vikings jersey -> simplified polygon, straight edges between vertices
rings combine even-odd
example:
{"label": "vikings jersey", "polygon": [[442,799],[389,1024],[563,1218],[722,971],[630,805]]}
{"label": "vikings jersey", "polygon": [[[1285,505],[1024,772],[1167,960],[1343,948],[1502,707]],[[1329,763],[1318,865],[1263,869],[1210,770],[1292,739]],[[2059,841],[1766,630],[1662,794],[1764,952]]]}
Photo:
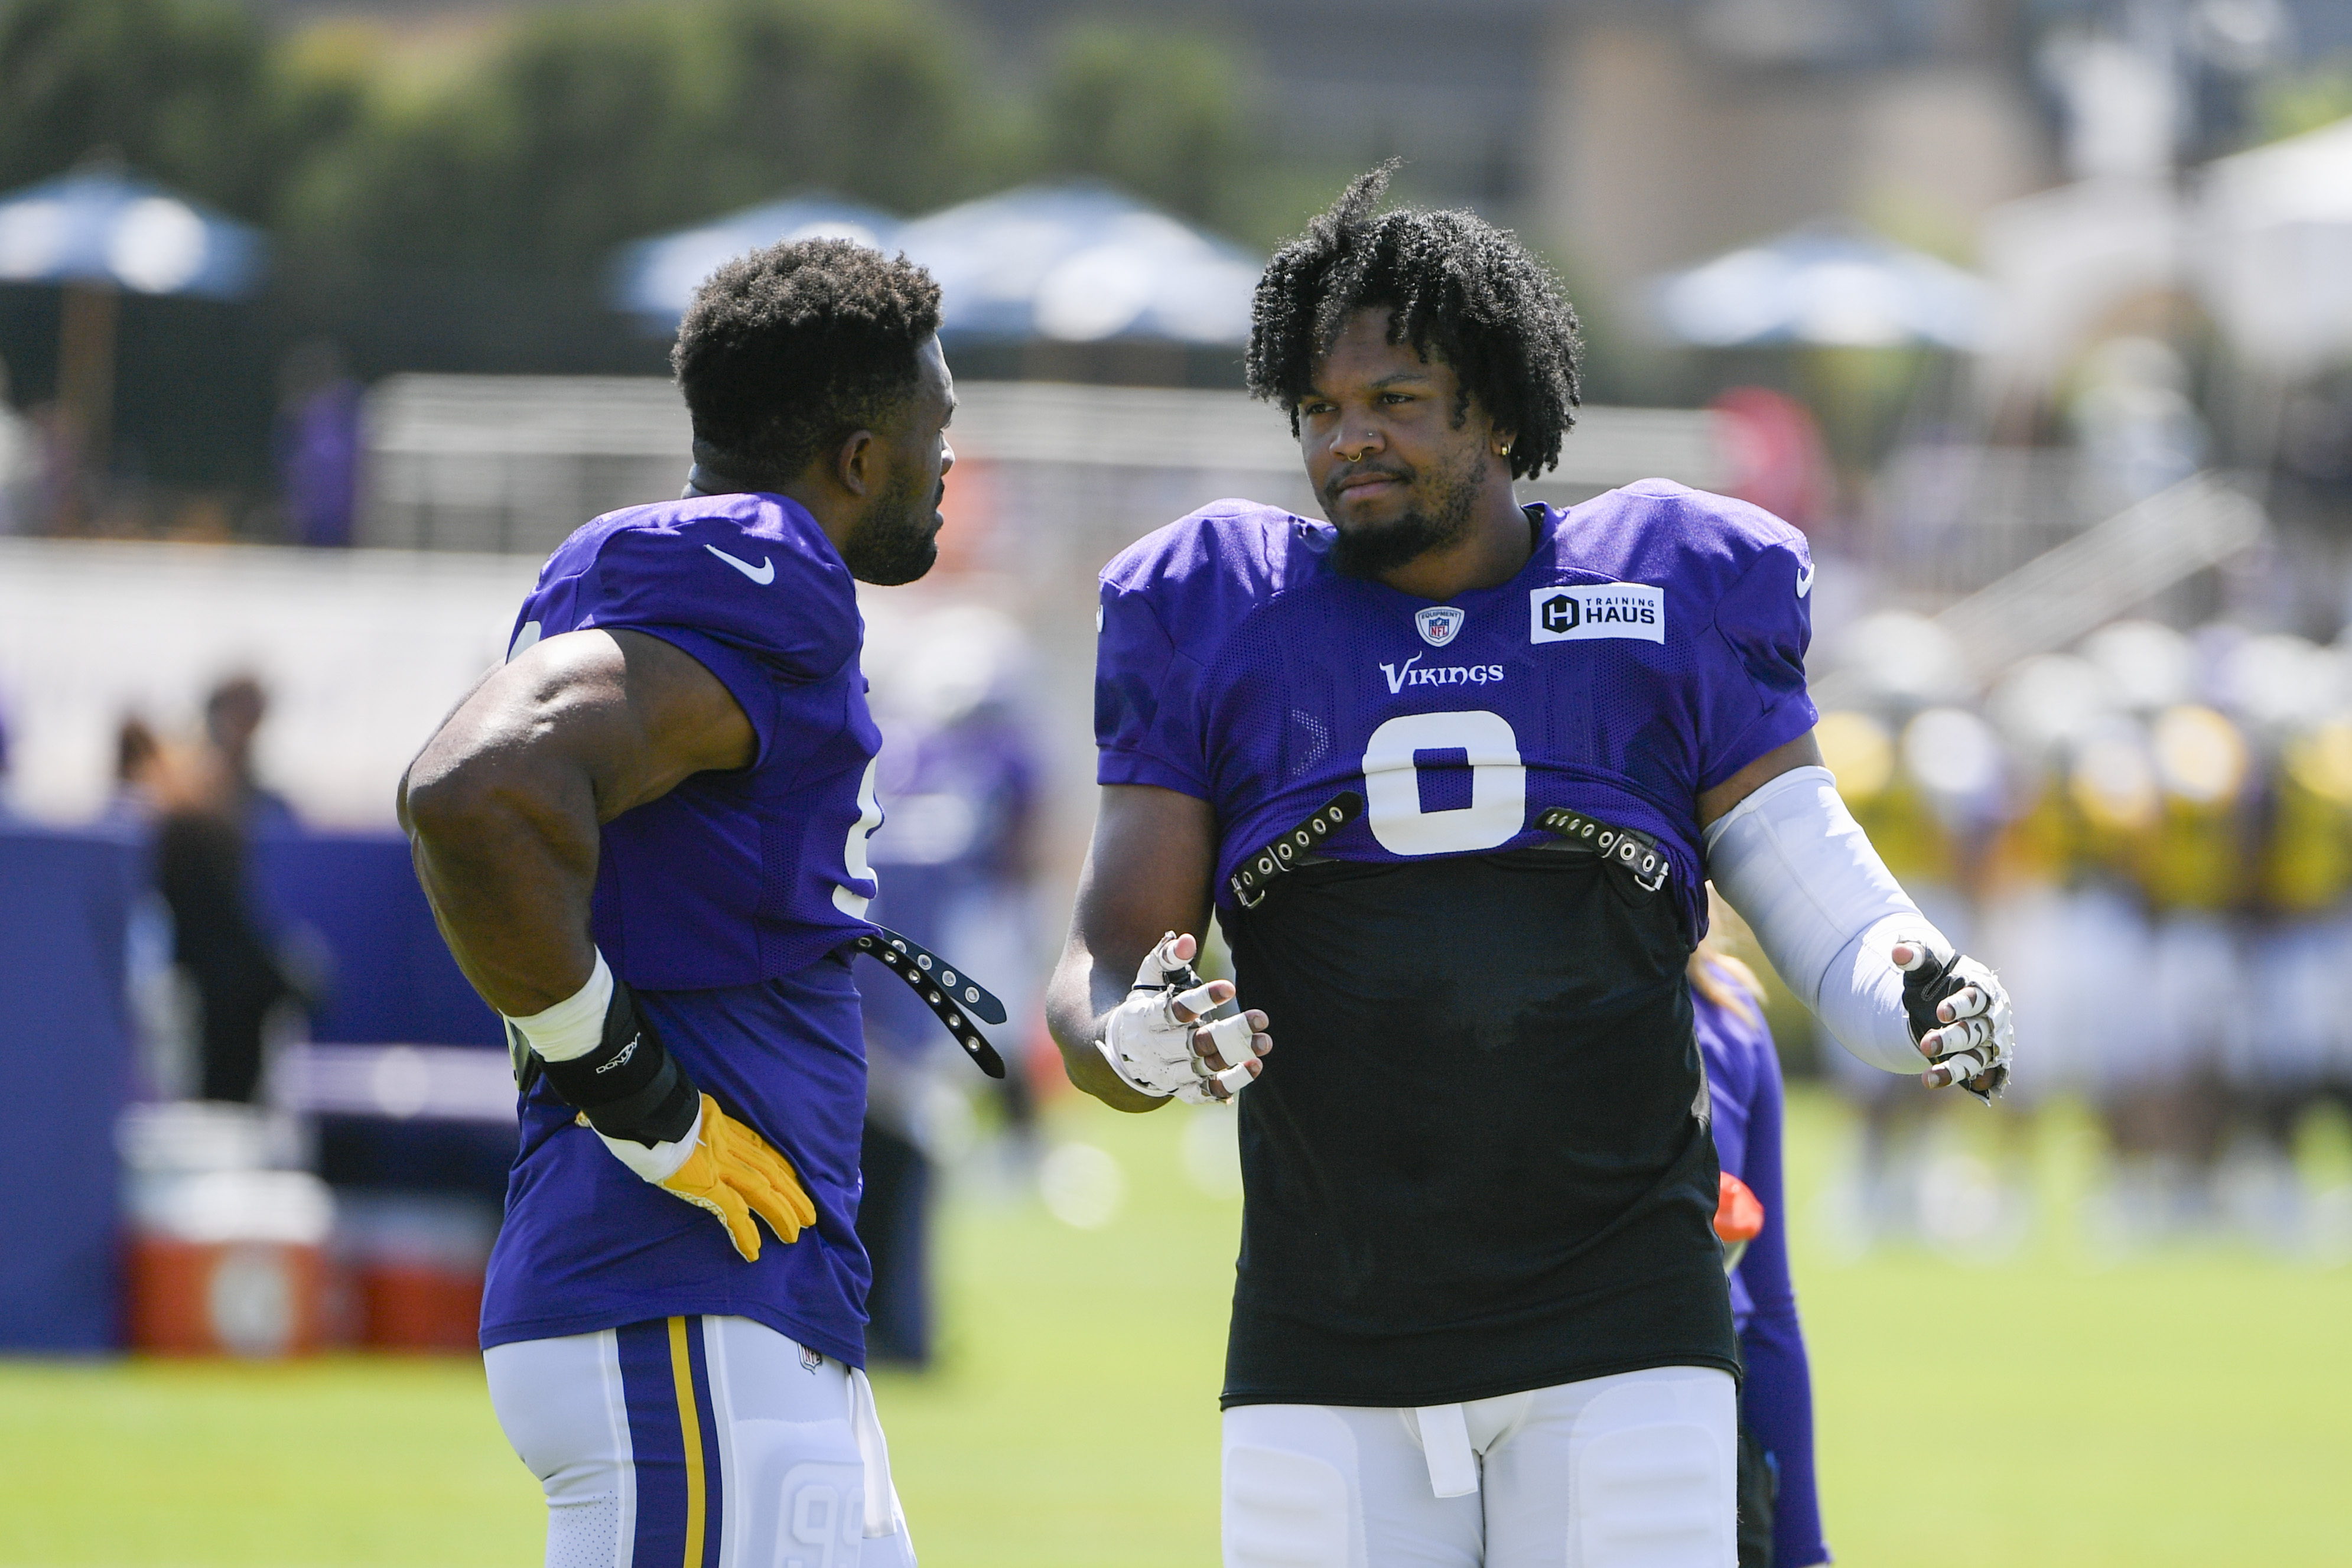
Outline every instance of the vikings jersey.
{"label": "vikings jersey", "polygon": [[1243,860],[1345,789],[1361,790],[1368,809],[1318,852],[1349,860],[1398,861],[1531,847],[1543,807],[1566,806],[1663,839],[1677,899],[1696,933],[1704,916],[1696,795],[1815,723],[1803,677],[1812,567],[1800,532],[1749,505],[1653,479],[1607,494],[1568,512],[1530,507],[1535,552],[1514,579],[1435,605],[1377,582],[1340,577],[1325,562],[1333,529],[1244,501],[1222,501],[1141,540],[1103,572],[1096,721],[1101,784],[1154,784],[1210,800],[1219,814],[1219,903],[1231,908],[1230,875]]}
{"label": "vikings jersey", "polygon": [[867,1260],[856,1234],[866,1069],[858,998],[841,944],[875,929],[862,917],[877,887],[866,860],[866,837],[881,820],[872,781],[880,736],[867,711],[854,583],[834,546],[805,510],[775,494],[724,494],[631,509],[590,522],[551,555],[517,620],[510,658],[543,637],[587,628],[643,632],[685,650],[725,685],[752,725],[757,750],[747,768],[699,773],[604,826],[591,920],[593,938],[689,1078],[785,1155],[815,1205],[819,1218],[790,1247],[769,1236],[757,1263],[743,1263],[711,1216],[639,1179],[613,1157],[541,1078],[524,1097],[507,1214],[485,1284],[484,1346],[692,1314],[744,1315],[851,1365],[862,1364]]}
{"label": "vikings jersey", "polygon": [[[1657,1365],[1739,1366],[1713,1218],[1718,1180],[1684,966],[1704,913],[1696,795],[1813,724],[1802,673],[1811,569],[1799,533],[1748,505],[1650,480],[1567,511],[1528,508],[1533,555],[1513,580],[1436,605],[1329,568],[1330,528],[1244,502],[1222,502],[1143,540],[1104,572],[1097,694],[1101,782],[1165,787],[1209,800],[1217,814],[1219,907],[1244,1005],[1266,1011],[1277,1048],[1239,1102],[1245,1204],[1223,1402],[1417,1406],[1472,1400]],[[1228,878],[1255,850],[1348,791],[1365,805],[1257,901],[1240,898]],[[1652,837],[1669,865],[1663,885],[1595,856],[1568,852],[1538,821],[1555,806]]]}

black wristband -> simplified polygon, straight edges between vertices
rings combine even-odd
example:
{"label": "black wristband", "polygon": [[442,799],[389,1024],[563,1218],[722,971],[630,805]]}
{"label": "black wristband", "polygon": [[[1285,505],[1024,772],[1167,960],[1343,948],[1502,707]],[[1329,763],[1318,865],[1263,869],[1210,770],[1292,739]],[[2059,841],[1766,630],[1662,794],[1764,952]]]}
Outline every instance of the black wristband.
{"label": "black wristband", "polygon": [[632,1140],[646,1146],[682,1140],[692,1131],[700,1094],[663,1046],[650,1021],[639,1012],[628,984],[615,977],[599,1046],[586,1055],[561,1062],[541,1060],[549,1085],[564,1102],[582,1111],[594,1129],[607,1137]]}

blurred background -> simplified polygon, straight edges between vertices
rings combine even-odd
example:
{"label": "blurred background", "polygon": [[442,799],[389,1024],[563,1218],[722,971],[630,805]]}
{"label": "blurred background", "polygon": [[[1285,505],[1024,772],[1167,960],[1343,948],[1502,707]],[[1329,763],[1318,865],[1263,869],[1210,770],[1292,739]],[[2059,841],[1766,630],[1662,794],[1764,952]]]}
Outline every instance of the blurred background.
{"label": "blurred background", "polygon": [[[1782,996],[1771,1016],[1794,1090],[1789,1215],[1818,1374],[1828,1537],[1847,1563],[2340,1563],[2339,1470],[2352,1456],[2352,10],[2336,0],[0,0],[0,1059],[25,1102],[0,1150],[0,1563],[314,1563],[530,1561],[541,1505],[488,1417],[471,1329],[514,1128],[499,1031],[444,954],[390,817],[399,769],[503,642],[541,556],[593,514],[677,493],[688,430],[665,361],[679,310],[719,261],[782,237],[836,233],[908,252],[941,279],[961,403],[940,570],[865,600],[889,820],[874,839],[884,918],[981,973],[1012,1005],[1002,1092],[971,1076],[922,1010],[873,984],[865,1231],[878,1264],[873,1342],[903,1490],[931,1563],[1160,1564],[1214,1561],[1214,1400],[1239,1199],[1228,1112],[1119,1117],[1070,1096],[1036,1012],[1091,812],[1092,574],[1136,536],[1222,494],[1313,510],[1284,420],[1239,391],[1251,286],[1266,253],[1368,165],[1400,155],[1399,195],[1511,226],[1558,267],[1587,322],[1586,405],[1560,467],[1523,495],[1564,505],[1653,474],[1746,497],[1805,530],[1820,566],[1811,676],[1839,786],[1930,914],[2013,983],[2023,1057],[2011,1096],[1990,1115],[1851,1064]],[[2002,1324],[1990,1363],[1937,1348],[1949,1324]],[[1922,1485],[1971,1454],[1982,1484]]]}

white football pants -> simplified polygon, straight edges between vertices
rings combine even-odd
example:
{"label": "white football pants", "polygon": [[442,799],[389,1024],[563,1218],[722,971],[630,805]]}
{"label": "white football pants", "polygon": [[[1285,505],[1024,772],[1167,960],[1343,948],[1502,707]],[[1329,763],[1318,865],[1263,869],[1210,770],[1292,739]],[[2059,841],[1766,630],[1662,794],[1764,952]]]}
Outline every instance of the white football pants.
{"label": "white football pants", "polygon": [[1223,1547],[1226,1568],[1735,1568],[1737,1419],[1734,1379],[1720,1370],[1673,1366],[1614,1375],[1428,1410],[1265,1404],[1231,1408],[1223,1416]]}
{"label": "white football pants", "polygon": [[515,1451],[541,1481],[550,1508],[545,1568],[913,1568],[916,1560],[888,1469],[887,1453],[865,1375],[745,1318],[708,1316],[666,1318],[595,1333],[512,1343],[488,1350],[484,1358],[494,1410]]}

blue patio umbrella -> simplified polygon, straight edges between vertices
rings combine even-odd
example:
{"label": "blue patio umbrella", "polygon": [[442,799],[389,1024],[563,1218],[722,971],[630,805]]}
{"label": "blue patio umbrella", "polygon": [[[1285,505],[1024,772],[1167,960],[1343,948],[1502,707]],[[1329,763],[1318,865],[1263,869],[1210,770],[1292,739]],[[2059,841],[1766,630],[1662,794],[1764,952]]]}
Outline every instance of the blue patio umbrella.
{"label": "blue patio umbrella", "polygon": [[[121,293],[230,300],[247,294],[262,276],[266,244],[258,232],[119,168],[100,167],[78,170],[0,196],[0,281],[62,286],[58,401],[67,415],[79,468],[86,474],[103,473],[110,428],[117,317]],[[69,506],[79,504],[79,488],[74,486]]]}
{"label": "blue patio umbrella", "polygon": [[1239,343],[1247,338],[1252,299],[1263,260],[1235,244],[1202,232],[1107,184],[1085,181],[1025,186],[949,208],[905,225],[896,243],[929,268],[943,288],[943,334],[972,338],[1078,342],[1146,339],[1204,344]]}
{"label": "blue patio umbrella", "polygon": [[0,281],[111,286],[148,295],[192,295],[222,300],[241,297],[259,279],[266,253],[258,233],[135,175],[109,169],[75,172],[0,196]]}
{"label": "blue patio umbrella", "polygon": [[1781,344],[1863,347],[1921,344],[1964,351],[1975,348],[1982,339],[1989,300],[1988,285],[1967,271],[1854,227],[1813,225],[1654,280],[1653,304],[1666,331],[1682,342],[1709,348]]}
{"label": "blue patio umbrella", "polygon": [[880,248],[894,248],[899,220],[877,209],[824,194],[811,194],[752,206],[691,227],[627,244],[616,255],[612,278],[612,301],[661,331],[674,329],[696,289],[723,262],[781,241],[824,237],[846,238]]}

